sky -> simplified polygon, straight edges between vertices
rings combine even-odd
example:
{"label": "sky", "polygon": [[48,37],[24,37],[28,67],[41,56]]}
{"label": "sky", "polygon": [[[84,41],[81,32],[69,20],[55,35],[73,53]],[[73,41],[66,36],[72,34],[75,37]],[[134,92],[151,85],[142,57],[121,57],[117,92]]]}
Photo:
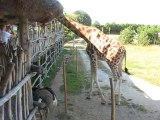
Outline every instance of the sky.
{"label": "sky", "polygon": [[115,23],[119,24],[124,23],[146,24],[153,25],[160,25],[160,0],[58,0],[63,6],[64,7],[64,11],[68,13],[71,13],[77,10],[82,10],[91,16],[92,22],[97,21],[101,24],[110,23]]}

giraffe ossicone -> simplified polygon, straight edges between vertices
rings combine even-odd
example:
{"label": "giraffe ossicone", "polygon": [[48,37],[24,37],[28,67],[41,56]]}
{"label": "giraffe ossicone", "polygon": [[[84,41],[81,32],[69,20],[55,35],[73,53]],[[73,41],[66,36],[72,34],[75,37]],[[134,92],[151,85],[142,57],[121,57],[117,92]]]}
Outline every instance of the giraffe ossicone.
{"label": "giraffe ossicone", "polygon": [[113,81],[115,81],[114,88],[115,93],[117,90],[117,85],[118,87],[118,104],[120,104],[121,98],[121,91],[122,73],[122,63],[124,58],[125,60],[125,71],[126,69],[126,52],[125,48],[119,41],[109,38],[108,36],[98,29],[94,27],[88,26],[83,25],[77,22],[68,20],[63,16],[61,16],[58,20],[73,32],[83,39],[88,43],[87,46],[86,51],[90,59],[91,69],[91,89],[88,97],[90,98],[92,94],[93,90],[93,86],[94,82],[96,82],[99,92],[100,92],[101,102],[103,105],[105,102],[105,98],[103,94],[98,81],[97,68],[97,62],[98,58],[99,58],[106,61],[106,62],[109,66],[113,77]]}

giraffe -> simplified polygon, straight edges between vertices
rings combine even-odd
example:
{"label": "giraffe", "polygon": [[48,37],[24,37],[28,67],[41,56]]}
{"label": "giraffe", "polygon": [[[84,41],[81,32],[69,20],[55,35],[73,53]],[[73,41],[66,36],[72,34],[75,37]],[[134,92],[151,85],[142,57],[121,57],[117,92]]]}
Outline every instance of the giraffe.
{"label": "giraffe", "polygon": [[97,70],[97,60],[100,59],[106,61],[110,68],[112,75],[113,81],[115,81],[114,86],[114,91],[117,91],[117,85],[119,86],[118,91],[118,103],[116,104],[120,104],[121,98],[121,84],[120,86],[122,79],[122,64],[124,57],[125,59],[125,70],[127,73],[126,62],[126,52],[125,48],[119,41],[109,38],[108,36],[98,29],[94,27],[88,26],[83,25],[77,22],[69,20],[63,16],[62,16],[58,18],[58,20],[73,32],[79,36],[80,37],[84,39],[87,43],[86,51],[90,59],[91,71],[91,89],[87,98],[91,98],[93,89],[93,83],[96,82],[98,89],[100,93],[101,101],[102,104],[105,104],[106,102],[103,94],[98,81]]}

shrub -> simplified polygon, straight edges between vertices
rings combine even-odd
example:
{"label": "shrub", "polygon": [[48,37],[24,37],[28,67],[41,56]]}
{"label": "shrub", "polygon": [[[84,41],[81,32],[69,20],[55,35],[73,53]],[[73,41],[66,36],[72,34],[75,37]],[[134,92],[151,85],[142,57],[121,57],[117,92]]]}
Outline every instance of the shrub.
{"label": "shrub", "polygon": [[158,39],[158,33],[157,35],[158,31],[155,27],[147,26],[142,26],[137,29],[138,33],[138,38],[137,38],[138,40],[138,44],[141,45],[146,45],[157,44],[159,40]]}
{"label": "shrub", "polygon": [[76,35],[72,32],[67,33],[69,34],[65,34],[65,42],[67,42],[76,38]]}
{"label": "shrub", "polygon": [[140,31],[138,35],[138,44],[141,45],[149,45],[150,43],[150,41],[149,36],[147,31]]}
{"label": "shrub", "polygon": [[132,27],[129,27],[125,28],[122,32],[121,30],[120,37],[120,41],[124,43],[125,44],[132,44],[133,42],[134,37],[135,33],[133,29],[132,31]]}
{"label": "shrub", "polygon": [[74,39],[75,37],[76,39],[76,35],[70,30],[66,27],[64,27],[65,35],[65,42],[67,42]]}

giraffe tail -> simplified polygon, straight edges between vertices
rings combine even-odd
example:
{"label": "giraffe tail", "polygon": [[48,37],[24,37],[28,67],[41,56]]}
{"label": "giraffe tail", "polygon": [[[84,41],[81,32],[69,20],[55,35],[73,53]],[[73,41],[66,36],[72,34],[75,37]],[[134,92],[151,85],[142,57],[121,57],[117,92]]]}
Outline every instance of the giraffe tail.
{"label": "giraffe tail", "polygon": [[124,68],[125,73],[127,73],[128,75],[132,75],[131,74],[126,66],[126,50],[125,52],[125,70]]}

